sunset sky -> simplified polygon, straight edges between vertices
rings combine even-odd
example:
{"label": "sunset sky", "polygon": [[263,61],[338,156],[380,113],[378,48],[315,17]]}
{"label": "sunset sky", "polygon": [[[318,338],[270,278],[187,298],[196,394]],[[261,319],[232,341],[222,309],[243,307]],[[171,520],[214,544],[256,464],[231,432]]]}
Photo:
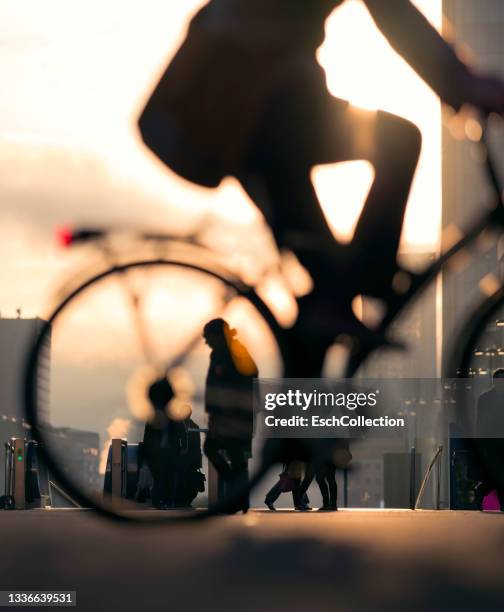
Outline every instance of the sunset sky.
{"label": "sunset sky", "polygon": [[[129,224],[166,229],[188,227],[210,212],[241,235],[250,235],[253,227],[256,244],[270,244],[259,217],[235,181],[228,179],[217,192],[194,188],[161,167],[140,144],[133,123],[154,80],[182,38],[188,17],[201,5],[201,0],[147,0],[141,4],[133,0],[81,1],[58,0],[0,4],[1,44],[0,147],[2,222],[0,285],[0,310],[3,316],[11,316],[19,305],[26,316],[40,313],[48,287],[53,286],[61,270],[71,265],[72,257],[62,255],[53,245],[52,228],[60,223]],[[424,140],[423,157],[410,201],[403,243],[406,249],[433,249],[438,240],[440,201],[440,108],[434,96],[390,48],[374,26],[363,5],[357,0],[349,0],[328,21],[326,42],[319,56],[327,72],[330,91],[366,108],[383,108],[414,120],[422,129]],[[315,170],[314,180],[325,210],[338,236],[347,239],[369,186],[371,170],[363,161]],[[440,0],[421,0],[417,3],[437,26],[441,20]],[[367,41],[366,53],[362,52],[361,38]]]}
{"label": "sunset sky", "polygon": [[[54,239],[54,228],[61,225],[128,226],[180,232],[213,218],[214,242],[231,260],[252,261],[255,268],[267,268],[276,255],[262,219],[234,179],[227,179],[216,191],[193,187],[166,170],[142,147],[135,125],[138,114],[156,79],[182,39],[189,16],[202,4],[201,0],[85,0],[26,0],[0,3],[0,83],[0,199],[2,207],[0,250],[0,312],[3,317],[13,316],[19,306],[24,316],[43,316],[54,286],[88,256],[86,252],[61,252]],[[437,248],[441,205],[441,133],[440,106],[434,95],[391,49],[359,0],[349,0],[328,19],[326,44],[319,50],[319,60],[326,69],[330,92],[368,109],[381,108],[413,120],[423,132],[423,154],[408,208],[402,249],[431,252]],[[51,422],[100,432],[103,444],[114,423],[131,423],[123,391],[132,372],[143,360],[120,286],[106,285],[77,304],[53,330],[51,362]],[[186,276],[150,274],[144,293],[152,336],[162,358],[189,334],[200,333],[203,322],[213,315],[212,297],[199,279],[192,284]],[[348,240],[372,179],[371,167],[362,161],[313,169],[313,179],[325,212],[338,239]],[[238,303],[228,315],[256,359],[262,375],[278,375],[273,344],[265,329]],[[283,317],[292,315],[292,300],[271,277],[261,289],[276,302]],[[189,368],[198,388],[202,385],[209,352],[201,343]],[[418,0],[418,4],[436,26],[441,24],[441,0]]]}

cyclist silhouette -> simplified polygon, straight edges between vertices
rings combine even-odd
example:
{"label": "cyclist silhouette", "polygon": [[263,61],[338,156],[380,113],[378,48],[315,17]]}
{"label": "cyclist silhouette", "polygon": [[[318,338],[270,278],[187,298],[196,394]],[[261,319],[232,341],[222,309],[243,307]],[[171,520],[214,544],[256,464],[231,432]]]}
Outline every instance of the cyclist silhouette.
{"label": "cyclist silhouette", "polygon": [[[155,89],[139,120],[143,141],[170,169],[194,183],[215,188],[225,176],[235,176],[262,212],[272,230],[278,246],[292,250],[314,279],[314,291],[299,302],[300,312],[296,328],[311,341],[298,343],[292,353],[289,375],[319,376],[325,352],[338,332],[365,333],[350,311],[352,298],[358,294],[374,296],[388,302],[394,298],[394,276],[398,270],[396,258],[407,200],[421,149],[421,136],[418,128],[407,120],[382,111],[370,112],[354,108],[346,101],[333,97],[327,90],[324,73],[316,59],[316,50],[323,42],[325,20],[344,0],[211,0],[192,18],[186,38]],[[467,103],[486,111],[504,111],[504,81],[479,75],[459,59],[453,49],[409,0],[363,0],[376,24],[392,46],[447,104],[458,110]],[[313,166],[348,160],[368,160],[374,167],[375,177],[350,245],[338,245],[324,217],[309,176]]]}

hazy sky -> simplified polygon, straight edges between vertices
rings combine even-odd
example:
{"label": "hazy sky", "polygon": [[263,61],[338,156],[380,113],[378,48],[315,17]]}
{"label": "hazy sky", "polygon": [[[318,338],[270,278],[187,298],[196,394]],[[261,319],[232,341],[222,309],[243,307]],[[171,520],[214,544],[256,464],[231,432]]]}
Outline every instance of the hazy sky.
{"label": "hazy sky", "polygon": [[[154,80],[181,39],[188,16],[201,4],[201,0],[147,0],[139,4],[136,0],[46,0],[26,0],[22,2],[3,2],[0,6],[0,80],[3,89],[0,98],[0,199],[2,206],[0,289],[0,312],[9,317],[19,305],[27,316],[40,313],[48,287],[53,286],[61,270],[70,266],[71,258],[54,248],[52,228],[60,223],[131,224],[166,228],[188,226],[210,211],[238,225],[240,235],[250,235],[252,225],[257,243],[269,244],[267,235],[261,232],[261,220],[234,181],[228,180],[217,192],[194,188],[165,171],[140,145],[133,123]],[[320,57],[328,72],[330,90],[358,104],[398,112],[418,122],[424,133],[424,157],[409,208],[405,236],[407,244],[430,248],[436,243],[438,227],[431,221],[439,217],[440,148],[438,102],[387,45],[358,0],[350,0],[328,21],[328,37]],[[340,236],[347,237],[367,191],[371,175],[365,164],[357,162],[319,171],[314,178],[326,212]],[[433,22],[440,23],[440,0],[420,0]],[[356,40],[365,35],[369,52],[357,53]]]}
{"label": "hazy sky", "polygon": [[[20,306],[25,316],[42,315],[52,289],[87,253],[61,252],[55,245],[54,228],[60,224],[122,225],[181,230],[214,214],[219,225],[233,225],[233,232],[221,232],[215,241],[235,259],[255,253],[255,264],[266,265],[274,255],[269,235],[263,228],[262,220],[235,181],[229,179],[216,191],[192,187],[163,168],[141,145],[134,125],[137,115],[156,78],[183,37],[186,21],[202,2],[198,0],[27,0],[0,3],[0,194],[2,217],[0,241],[0,313],[11,317]],[[390,48],[359,1],[350,0],[327,21],[327,40],[318,57],[327,71],[329,88],[335,94],[370,109],[382,108],[409,118],[422,128],[424,140],[423,156],[408,209],[403,247],[430,250],[437,245],[440,211],[440,113],[437,99]],[[56,423],[95,429],[106,440],[106,426],[116,418],[128,418],[123,383],[129,368],[113,360],[126,353],[126,328],[111,302],[77,311],[74,323],[60,326],[53,341],[51,410]],[[313,177],[325,211],[337,235],[347,240],[371,182],[371,170],[363,161],[316,169]],[[270,369],[273,355],[260,331],[245,329],[246,341],[260,365],[262,375],[269,373],[260,357],[266,350]],[[417,0],[434,24],[441,24],[441,0]],[[202,369],[209,351],[200,348],[197,387],[202,385]],[[153,303],[158,312],[170,313],[158,290]],[[246,329],[244,312],[237,308],[233,323]],[[173,332],[156,339],[166,347],[173,346]],[[94,357],[85,360],[87,343]],[[187,315],[187,304],[174,307]],[[366,52],[362,52],[362,38],[367,42]]]}

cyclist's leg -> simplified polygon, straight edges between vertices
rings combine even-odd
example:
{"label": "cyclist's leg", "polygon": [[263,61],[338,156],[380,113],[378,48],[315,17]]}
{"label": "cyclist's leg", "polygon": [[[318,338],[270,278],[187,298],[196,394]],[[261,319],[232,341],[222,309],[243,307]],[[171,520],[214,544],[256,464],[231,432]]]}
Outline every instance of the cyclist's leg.
{"label": "cyclist's leg", "polygon": [[396,259],[406,206],[412,182],[417,165],[421,147],[421,135],[417,127],[405,119],[378,110],[364,119],[357,118],[357,123],[373,134],[371,149],[365,146],[361,152],[358,145],[354,154],[364,153],[366,159],[372,163],[375,171],[374,180],[356,227],[352,243],[355,251],[365,269],[370,262],[374,262],[377,256],[383,267],[381,277],[376,277],[378,281],[390,281],[396,267]]}
{"label": "cyclist's leg", "polygon": [[[332,97],[325,88],[311,84],[283,92],[272,100],[262,126],[257,134],[240,179],[251,196],[265,214],[280,245],[296,246],[288,238],[295,233],[312,236],[316,244],[322,247],[335,242],[319,205],[310,177],[312,166],[358,159],[368,160],[375,168],[375,178],[357,226],[351,250],[361,264],[373,258],[375,270],[383,267],[385,278],[393,269],[409,191],[420,151],[421,139],[418,129],[408,121],[381,111],[374,112],[355,109],[343,100]],[[300,251],[298,255],[313,274],[319,272],[324,263],[327,268],[327,254],[309,262],[306,255]],[[264,188],[262,193],[254,187],[260,183]]]}
{"label": "cyclist's leg", "polygon": [[[307,255],[306,251],[318,246],[328,249],[334,247],[335,240],[318,201],[310,176],[313,165],[313,154],[307,151],[306,135],[301,127],[299,113],[291,106],[295,103],[287,92],[274,98],[270,102],[269,107],[250,147],[249,154],[238,177],[245,189],[264,214],[279,245],[291,247],[304,259]],[[308,249],[303,248],[303,242],[307,245]]]}

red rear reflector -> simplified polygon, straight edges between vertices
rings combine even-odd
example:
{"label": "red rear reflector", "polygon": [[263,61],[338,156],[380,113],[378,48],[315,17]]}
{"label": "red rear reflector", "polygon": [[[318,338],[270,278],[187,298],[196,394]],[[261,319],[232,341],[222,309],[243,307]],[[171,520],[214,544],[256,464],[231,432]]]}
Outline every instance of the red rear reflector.
{"label": "red rear reflector", "polygon": [[61,227],[56,229],[56,234],[57,240],[59,245],[63,247],[67,247],[71,245],[73,241],[73,233],[71,229],[67,227]]}

